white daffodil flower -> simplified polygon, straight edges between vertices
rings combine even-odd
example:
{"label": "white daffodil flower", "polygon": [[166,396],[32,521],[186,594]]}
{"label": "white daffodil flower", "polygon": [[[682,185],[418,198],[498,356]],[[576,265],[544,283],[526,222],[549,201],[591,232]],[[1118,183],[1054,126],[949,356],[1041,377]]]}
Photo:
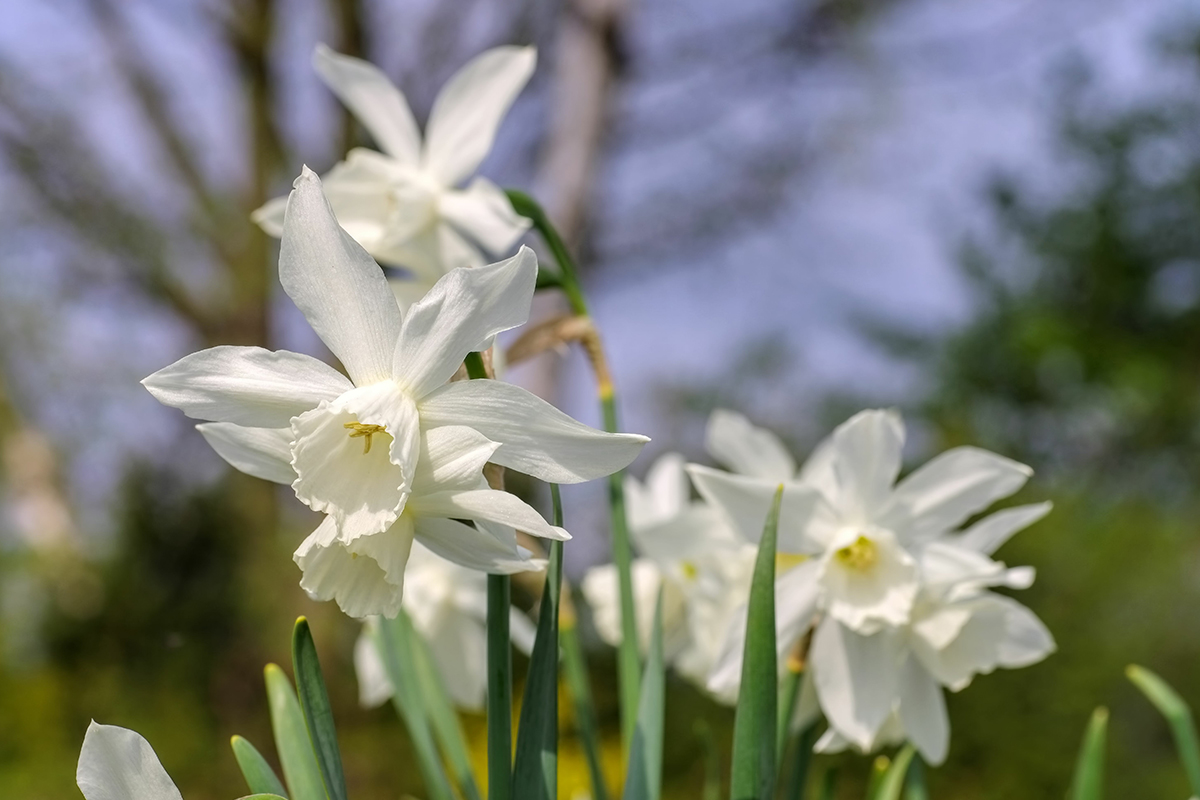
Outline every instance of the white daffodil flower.
{"label": "white daffodil flower", "polygon": [[574,483],[602,477],[629,464],[647,440],[642,436],[603,433],[577,422],[525,390],[494,380],[447,382],[470,352],[482,349],[498,333],[526,322],[536,278],[536,260],[526,248],[503,263],[446,274],[421,301],[402,314],[376,262],[338,225],[315,174],[305,168],[289,199],[280,256],[280,282],[350,377],[307,355],[249,347],[216,347],[187,356],[142,381],[154,397],[194,418],[214,421],[198,427],[221,457],[248,474],[291,485],[300,501],[329,516],[296,552],[306,591],[316,599],[335,599],[349,616],[396,615],[402,596],[404,567],[414,538],[444,557],[471,568],[501,573],[531,568],[516,544],[513,528],[546,538],[570,538],[513,495],[486,488],[481,470],[488,461],[555,483]]}
{"label": "white daffodil flower", "polygon": [[[455,565],[417,544],[412,549],[408,565],[403,605],[415,629],[427,641],[435,664],[452,702],[461,709],[474,712],[483,711],[487,685],[487,582],[484,573]],[[354,658],[360,693],[360,703],[366,707],[375,707],[390,699],[394,690],[369,631],[365,627],[355,646]],[[526,653],[531,652],[536,630],[525,613],[514,607],[510,615],[510,631],[513,644]],[[368,626],[378,624],[373,619],[367,622]]]}
{"label": "white daffodil flower", "polygon": [[[846,741],[868,751],[897,731],[906,732],[931,762],[944,758],[948,734],[936,679],[937,653],[954,663],[956,680],[942,683],[960,689],[973,674],[1023,660],[998,643],[1004,657],[970,637],[946,650],[959,634],[984,628],[996,635],[997,603],[1012,602],[983,591],[990,585],[1028,585],[1029,571],[1008,569],[987,557],[1008,537],[1047,513],[1048,504],[1004,510],[981,520],[966,531],[956,531],[970,517],[1020,488],[1031,474],[1028,467],[976,448],[957,448],[941,455],[897,483],[904,433],[898,414],[871,410],[852,417],[820,445],[798,473],[778,440],[733,414],[714,415],[709,428],[710,449],[743,472],[738,476],[695,465],[687,467],[700,493],[723,511],[741,535],[756,541],[777,487],[785,486],[777,540],[783,564],[792,552],[811,556],[776,578],[777,631],[780,654],[785,653],[819,620],[809,653],[807,677],[833,729],[823,747]],[[745,622],[733,630],[709,686],[719,692],[739,680]],[[1023,656],[1035,660],[1046,655],[1042,639]],[[1029,621],[1007,606],[1003,620]],[[966,626],[973,609],[979,609],[979,621]],[[949,619],[961,625],[948,635]]]}
{"label": "white daffodil flower", "polygon": [[[781,554],[809,556],[777,579],[777,623],[792,643],[807,630],[817,610],[863,635],[908,622],[920,584],[917,560],[922,545],[960,525],[966,518],[1021,487],[1030,475],[1028,467],[985,451],[964,447],[949,451],[893,486],[900,469],[904,430],[899,415],[889,411],[865,411],[853,417],[822,442],[799,472],[778,439],[729,412],[714,413],[709,426],[710,450],[736,466],[742,474],[737,475],[694,464],[687,467],[701,495],[724,512],[737,532],[756,543],[777,487],[784,486],[778,533],[778,550]],[[741,667],[729,661],[722,681],[734,680]],[[740,660],[735,646],[728,656]]]}
{"label": "white daffodil flower", "polygon": [[100,724],[92,721],[87,729],[77,765],[77,784],[86,800],[182,800],[181,794],[167,773],[147,740],[134,731],[120,727]]}
{"label": "white daffodil flower", "polygon": [[[920,563],[924,581],[909,624],[863,637],[830,618],[819,623],[808,659],[819,699],[831,725],[815,748],[824,753],[854,747],[865,752],[904,740],[912,742],[929,763],[941,764],[949,747],[949,723],[942,687],[955,691],[965,688],[976,674],[986,674],[998,667],[1017,668],[1037,663],[1055,650],[1052,635],[1030,610],[1010,598],[986,590],[990,587],[1026,588],[1033,582],[1032,568],[1009,568],[987,557],[988,553],[972,548],[972,536],[942,537],[925,548]],[[1049,510],[1048,503],[1009,510],[1009,520],[1038,518]]]}
{"label": "white daffodil flower", "polygon": [[[733,625],[733,616],[748,594],[755,549],[739,539],[704,502],[692,501],[682,456],[671,453],[661,456],[648,471],[644,485],[629,475],[625,480],[626,507],[631,539],[640,556],[631,563],[639,643],[644,651],[647,647],[659,588],[663,593],[664,656],[681,674],[704,687],[720,653],[724,637],[719,634]],[[620,608],[616,567],[610,564],[590,569],[582,583],[583,593],[594,613],[598,634],[614,647],[621,642]],[[719,699],[733,701],[727,693]]]}
{"label": "white daffodil flower", "polygon": [[[404,308],[421,298],[441,276],[458,267],[476,267],[485,263],[483,252],[498,256],[506,254],[529,227],[529,222],[515,213],[503,191],[486,179],[477,176],[465,189],[456,188],[472,175],[489,152],[502,119],[532,73],[537,59],[534,48],[509,46],[492,49],[473,59],[453,76],[435,100],[423,140],[404,96],[376,66],[318,45],[314,54],[314,67],[323,80],[368,131],[383,153],[357,147],[325,176],[326,193],[341,225],[372,255],[383,263],[408,269],[413,279],[392,281],[394,290]],[[282,235],[286,200],[278,197],[257,210],[252,217],[269,235]]]}

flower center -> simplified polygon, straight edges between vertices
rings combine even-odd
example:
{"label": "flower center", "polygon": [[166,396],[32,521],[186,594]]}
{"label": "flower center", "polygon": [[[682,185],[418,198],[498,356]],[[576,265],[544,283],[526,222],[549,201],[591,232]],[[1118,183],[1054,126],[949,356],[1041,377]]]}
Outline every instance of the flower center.
{"label": "flower center", "polygon": [[370,452],[372,441],[372,436],[376,434],[386,434],[385,426],[373,424],[366,424],[358,422],[343,423],[343,427],[349,431],[350,438],[364,437],[364,455]]}
{"label": "flower center", "polygon": [[874,542],[865,536],[859,535],[857,539],[852,543],[835,551],[835,557],[842,563],[848,567],[856,570],[865,571],[874,565],[878,558],[877,547]]}
{"label": "flower center", "polygon": [[686,579],[691,580],[695,580],[698,575],[698,569],[695,564],[689,561],[683,561],[681,564],[681,569]]}

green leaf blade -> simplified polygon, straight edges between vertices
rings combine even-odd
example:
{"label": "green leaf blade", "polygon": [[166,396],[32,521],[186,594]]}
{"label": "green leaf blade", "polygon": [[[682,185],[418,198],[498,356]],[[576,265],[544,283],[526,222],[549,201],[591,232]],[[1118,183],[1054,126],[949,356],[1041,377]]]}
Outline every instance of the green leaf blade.
{"label": "green leaf blade", "polygon": [[298,700],[289,680],[281,668],[274,664],[268,664],[264,671],[272,727],[278,755],[287,788],[287,793],[291,800],[327,800],[320,772]]}
{"label": "green leaf blade", "polygon": [[1172,732],[1180,759],[1188,778],[1193,796],[1200,796],[1200,746],[1191,709],[1184,699],[1158,675],[1143,667],[1132,665],[1126,669],[1126,675],[1159,711],[1167,721]]}
{"label": "green leaf blade", "polygon": [[777,532],[783,489],[782,483],[777,490],[766,520],[756,559],[750,593],[741,679],[734,726],[731,785],[731,800],[767,800],[773,796],[776,775],[777,677],[775,621],[775,565]]}
{"label": "green leaf blade", "polygon": [[[557,787],[558,706],[557,701],[559,648],[558,625],[562,562],[562,541],[552,541],[550,547],[547,574],[519,721],[511,797],[515,800],[557,800]],[[561,526],[561,503],[557,486],[551,484],[555,510],[555,524]]]}
{"label": "green leaf blade", "polygon": [[906,781],[906,777],[915,754],[914,748],[910,745],[906,745],[891,762],[883,776],[873,800],[900,800]]}
{"label": "green leaf blade", "polygon": [[338,746],[331,707],[312,636],[307,620],[301,616],[296,623],[293,634],[293,663],[297,686],[298,697],[329,800],[348,800],[342,764]]}
{"label": "green leaf blade", "polygon": [[432,727],[447,761],[450,765],[464,800],[481,800],[481,795],[473,775],[465,738],[460,721],[435,666],[427,643],[411,626],[411,621],[407,620],[411,630],[412,653],[415,663],[419,687]]}
{"label": "green leaf blade", "polygon": [[385,671],[393,688],[392,705],[408,730],[427,791],[434,800],[453,800],[453,794],[448,777],[438,757],[430,722],[421,694],[416,667],[411,656],[410,636],[415,635],[406,619],[401,615],[391,620],[380,618],[377,623],[368,629],[383,662]]}
{"label": "green leaf blade", "polygon": [[231,738],[231,747],[236,761],[250,791],[255,794],[277,795],[286,798],[287,794],[285,787],[269,764],[253,744],[243,737],[236,735]]}
{"label": "green leaf blade", "polygon": [[1106,746],[1108,713],[1107,708],[1099,707],[1094,711],[1087,728],[1077,761],[1073,779],[1068,795],[1068,800],[1102,800],[1103,794],[1105,751]]}
{"label": "green leaf blade", "polygon": [[665,672],[663,651],[662,594],[661,588],[657,600],[646,665],[642,680],[637,721],[630,752],[623,800],[658,800],[661,796],[665,701]]}

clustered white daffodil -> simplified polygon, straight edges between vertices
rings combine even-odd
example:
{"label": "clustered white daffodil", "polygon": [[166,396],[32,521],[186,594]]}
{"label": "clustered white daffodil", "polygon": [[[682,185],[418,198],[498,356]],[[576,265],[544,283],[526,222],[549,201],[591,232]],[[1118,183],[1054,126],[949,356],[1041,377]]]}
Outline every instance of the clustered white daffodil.
{"label": "clustered white daffodil", "polygon": [[[1018,507],[987,516],[964,531],[959,529],[969,518],[1018,490],[1032,473],[1028,467],[978,448],[962,447],[949,450],[898,482],[905,431],[899,415],[890,411],[863,411],[838,428],[799,470],[776,437],[728,413],[710,428],[710,448],[741,473],[736,475],[694,464],[687,467],[700,494],[723,512],[732,526],[748,540],[757,542],[777,487],[784,485],[777,540],[782,564],[795,563],[776,578],[777,625],[782,653],[813,629],[806,677],[831,725],[817,749],[830,751],[850,744],[866,752],[884,743],[907,737],[931,763],[940,763],[947,755],[949,728],[941,687],[960,690],[978,673],[1036,663],[1054,650],[1051,635],[1030,611],[1014,601],[988,591],[989,587],[1025,588],[1033,581],[1032,569],[1009,569],[989,557],[1009,536],[1048,513],[1049,503]],[[745,623],[734,628],[709,685],[719,692],[737,685]]]}
{"label": "clustered white daffodil", "polygon": [[[469,62],[452,77],[435,100],[423,140],[405,97],[374,64],[336,53],[321,44],[314,53],[314,67],[323,80],[368,131],[383,152],[356,147],[324,177],[326,195],[341,225],[373,256],[385,264],[409,269],[412,279],[393,281],[393,287],[403,307],[419,299],[445,274],[458,267],[473,267],[485,264],[484,252],[496,256],[507,253],[529,227],[529,222],[515,213],[503,191],[486,179],[478,176],[464,189],[456,188],[472,175],[490,151],[500,123],[534,70],[536,55],[533,48],[508,46],[491,49]],[[278,197],[256,211],[253,218],[269,235],[282,235],[286,200]]]}
{"label": "clustered white daffodil", "polygon": [[[403,606],[418,634],[424,638],[451,700],[461,709],[474,712],[483,711],[487,687],[487,581],[484,573],[463,567],[442,558],[418,544],[413,545],[407,568]],[[378,706],[391,698],[394,688],[388,678],[380,655],[368,628],[379,623],[375,618],[367,622],[355,646],[354,657],[361,704],[366,707]],[[510,613],[510,635],[513,644],[525,653],[531,652],[536,630],[528,617],[514,606]]]}
{"label": "clustered white daffodil", "polygon": [[346,370],[348,377],[309,355],[250,347],[215,347],[188,356],[142,381],[155,398],[209,424],[197,426],[220,455],[243,472],[292,486],[299,500],[328,516],[295,553],[304,589],[315,599],[333,599],[350,616],[396,615],[401,606],[405,567],[414,539],[439,555],[470,568],[500,574],[537,568],[516,544],[515,528],[551,540],[570,537],[512,494],[489,489],[481,471],[488,461],[554,483],[575,483],[602,477],[628,465],[647,440],[643,436],[604,433],[577,422],[525,390],[494,380],[448,382],[469,353],[486,348],[496,334],[526,322],[536,279],[537,261],[527,248],[508,260],[484,267],[455,270],[440,278],[426,296],[402,314],[377,263],[337,223],[316,175],[306,168],[288,199],[278,268],[284,289]]}
{"label": "clustered white daffodil", "polygon": [[116,726],[102,725],[92,721],[87,729],[77,765],[77,784],[86,800],[182,800],[180,792],[163,767],[153,749],[144,737],[134,731]]}
{"label": "clustered white daffodil", "polygon": [[[624,479],[626,508],[631,540],[640,555],[631,564],[640,647],[647,648],[659,590],[663,595],[664,657],[680,674],[704,687],[720,653],[723,639],[712,632],[726,630],[733,622],[733,617],[748,594],[755,548],[737,537],[718,514],[704,502],[692,500],[683,458],[674,452],[662,456],[650,467],[644,485],[629,475]],[[615,647],[621,640],[620,610],[616,566],[609,564],[590,569],[581,585],[585,597],[593,611],[598,634]],[[728,691],[718,699],[733,701]]]}

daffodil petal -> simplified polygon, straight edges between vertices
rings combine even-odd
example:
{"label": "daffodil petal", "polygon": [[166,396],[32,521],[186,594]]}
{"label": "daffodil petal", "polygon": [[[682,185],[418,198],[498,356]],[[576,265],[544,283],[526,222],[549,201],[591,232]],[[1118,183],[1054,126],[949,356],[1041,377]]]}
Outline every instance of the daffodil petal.
{"label": "daffodil petal", "polygon": [[345,367],[356,386],[363,386],[390,378],[392,357],[401,330],[401,314],[381,269],[371,256],[338,224],[315,173],[306,167],[297,179],[288,201],[279,260],[280,281],[315,331]]}
{"label": "daffodil petal", "polygon": [[320,77],[371,135],[380,148],[399,161],[416,166],[420,157],[421,138],[415,121],[403,93],[376,67],[365,61],[338,53],[323,44],[318,44],[313,54],[313,66]]}
{"label": "daffodil petal", "polygon": [[277,483],[290,485],[297,476],[291,466],[291,428],[258,428],[241,426],[231,423],[204,423],[196,426],[199,431],[218,454],[233,467],[249,475]]}
{"label": "daffodil petal", "polygon": [[690,483],[684,468],[685,460],[679,453],[666,453],[659,457],[652,465],[647,472],[644,484],[629,474],[625,476],[624,483],[627,517],[630,528],[634,530],[670,519],[688,508],[690,496]]}
{"label": "daffodil petal", "polygon": [[716,409],[710,415],[706,429],[705,446],[711,456],[737,474],[779,482],[789,481],[795,476],[796,466],[792,457],[778,437],[768,430],[753,425],[741,414],[723,409]]}
{"label": "daffodil petal", "polygon": [[901,467],[901,453],[905,437],[903,422],[896,412],[888,410],[867,410],[857,414],[837,428],[832,436],[834,466],[839,482],[839,505],[863,520],[872,519],[882,508],[891,494],[893,485]]}
{"label": "daffodil petal", "polygon": [[908,657],[901,668],[898,681],[899,717],[907,738],[918,750],[926,761],[933,765],[940,765],[945,759],[948,751],[950,726],[942,688],[916,658]]}
{"label": "daffodil petal", "polygon": [[[696,464],[688,464],[687,470],[702,497],[720,511],[735,531],[747,541],[755,544],[759,541],[778,483],[729,473]],[[778,528],[778,548],[783,553],[814,553],[822,550],[823,538],[831,536],[834,528],[830,510],[820,495],[813,489],[797,484],[785,483]]]}
{"label": "daffodil petal", "polygon": [[266,233],[271,237],[278,238],[282,236],[285,215],[287,203],[287,196],[270,199],[251,214],[251,220],[258,225]]}
{"label": "daffodil petal", "polygon": [[857,634],[828,617],[818,627],[812,643],[810,662],[814,670],[814,680],[821,706],[830,722],[840,734],[863,750],[869,749],[892,710],[898,679],[895,646],[889,635],[883,632],[868,636]]}
{"label": "daffodil petal", "polygon": [[524,389],[501,381],[478,380],[453,382],[424,397],[420,402],[422,425],[428,429],[454,424],[470,426],[501,445],[492,457],[493,462],[547,481],[557,483],[579,483],[602,477],[622,469],[636,457],[648,439],[639,435],[605,433],[580,423]]}
{"label": "daffodil petal", "polygon": [[1052,502],[1044,502],[1004,509],[989,515],[968,528],[954,540],[960,546],[990,556],[1013,535],[1036,522],[1048,514],[1052,508]]}
{"label": "daffodil petal", "polygon": [[1033,471],[1027,466],[987,451],[972,447],[959,447],[942,453],[898,483],[880,523],[895,530],[905,530],[915,540],[927,539],[951,531],[970,516],[990,506],[993,502],[1016,492],[1028,479]]}
{"label": "daffodil petal", "polygon": [[445,192],[440,198],[439,209],[443,219],[450,223],[460,232],[492,254],[501,254],[508,251],[529,228],[531,224],[529,220],[516,214],[511,203],[501,189],[485,178],[476,177],[466,190]]}
{"label": "daffodil petal", "polygon": [[421,452],[413,484],[417,493],[453,490],[467,490],[481,488],[480,484],[483,480],[482,469],[500,446],[474,429],[463,425],[450,425],[421,432]]}
{"label": "daffodil petal", "polygon": [[456,185],[474,172],[490,150],[499,125],[514,100],[532,75],[536,62],[536,51],[530,47],[505,46],[489,50],[467,63],[445,85],[434,102],[427,127],[423,162],[426,169],[447,187]]}
{"label": "daffodil petal", "polygon": [[453,375],[470,352],[480,350],[498,333],[522,325],[528,318],[537,272],[537,261],[532,251],[523,247],[515,257],[488,266],[455,270],[440,279],[423,299],[412,306],[405,317],[394,351],[393,375],[415,398],[420,399],[444,384]]}
{"label": "daffodil petal", "polygon": [[368,619],[355,644],[353,655],[356,677],[359,689],[359,704],[365,708],[377,707],[388,701],[394,693],[394,688],[386,672],[384,664],[369,630],[372,620]]}
{"label": "daffodil petal", "polygon": [[538,537],[564,541],[572,538],[564,529],[550,525],[528,504],[508,492],[486,489],[466,491],[448,491],[412,496],[410,503],[413,513],[421,517],[438,517],[450,519],[475,519],[484,520],[512,527]]}
{"label": "daffodil petal", "polygon": [[252,427],[287,427],[292,417],[316,407],[321,401],[334,399],[353,387],[345,377],[327,365],[312,357],[287,351],[270,351],[256,347],[218,346],[191,354],[145,378],[142,383],[159,402],[180,409],[190,418],[232,423]]}
{"label": "daffodil petal", "polygon": [[416,536],[419,543],[429,550],[447,560],[467,568],[493,574],[511,574],[520,572],[537,571],[544,567],[545,561],[530,559],[526,553],[507,547],[490,534],[453,519],[433,517],[422,517],[416,520]]}
{"label": "daffodil petal", "polygon": [[121,727],[99,724],[92,721],[86,732],[77,767],[77,783],[86,800],[182,800],[180,793],[163,767],[151,746],[139,733]]}
{"label": "daffodil petal", "polygon": [[314,600],[334,600],[348,616],[362,619],[374,615],[395,618],[402,605],[404,572],[413,539],[413,524],[406,518],[401,518],[396,525],[383,533],[359,537],[347,545],[338,538],[338,528],[332,518],[328,518],[303,542],[293,555],[293,559],[303,572],[300,586]]}

